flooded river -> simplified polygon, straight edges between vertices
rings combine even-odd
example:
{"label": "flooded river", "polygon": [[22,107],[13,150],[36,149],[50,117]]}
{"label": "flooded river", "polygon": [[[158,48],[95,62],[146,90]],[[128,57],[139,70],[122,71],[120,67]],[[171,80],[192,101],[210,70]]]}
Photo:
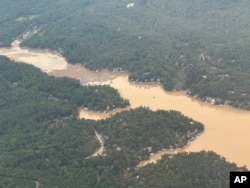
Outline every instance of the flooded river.
{"label": "flooded river", "polygon": [[55,70],[63,70],[67,68],[67,63],[64,58],[60,56],[56,53],[50,52],[46,50],[37,50],[21,49],[19,45],[21,43],[17,40],[12,43],[12,47],[10,48],[0,48],[0,55],[4,55],[15,61],[24,62],[28,64],[31,64],[39,68],[45,72],[49,72]]}
{"label": "flooded river", "polygon": [[[153,110],[161,109],[166,110],[176,110],[182,112],[183,114],[203,123],[205,126],[205,132],[194,140],[188,147],[183,150],[188,151],[212,150],[226,158],[228,161],[237,163],[239,165],[246,165],[250,168],[250,112],[236,109],[226,106],[216,106],[193,99],[185,95],[185,92],[167,92],[163,90],[159,84],[136,84],[128,82],[128,74],[123,73],[111,72],[106,70],[97,72],[89,70],[80,65],[68,65],[66,61],[60,56],[51,53],[47,51],[39,51],[27,50],[19,48],[18,43],[14,43],[13,48],[0,48],[0,54],[5,55],[16,61],[23,61],[34,65],[53,76],[66,76],[80,80],[82,84],[107,84],[113,87],[119,91],[121,96],[129,100],[131,105],[130,108],[135,108],[141,106],[148,107]],[[80,117],[91,119],[100,119],[109,117],[112,114],[107,114],[92,112],[85,110],[80,110]],[[158,153],[150,159],[155,160],[159,158],[161,154]],[[116,112],[110,112],[114,114]]]}
{"label": "flooded river", "polygon": [[[156,84],[135,84],[128,82],[127,76],[121,76],[111,81],[102,83],[99,84],[108,84],[115,88],[120,92],[121,96],[130,100],[131,108],[135,108],[141,106],[146,106],[153,110],[161,109],[168,110],[174,110],[181,111],[183,114],[203,123],[205,126],[205,132],[194,141],[184,151],[191,151],[212,150],[221,155],[231,162],[235,162],[240,165],[246,165],[250,168],[250,139],[249,135],[250,131],[250,112],[240,110],[225,106],[216,106],[206,103],[204,103],[186,96],[184,92],[167,92],[162,89],[160,85]],[[152,157],[158,159],[160,155],[157,155]]]}

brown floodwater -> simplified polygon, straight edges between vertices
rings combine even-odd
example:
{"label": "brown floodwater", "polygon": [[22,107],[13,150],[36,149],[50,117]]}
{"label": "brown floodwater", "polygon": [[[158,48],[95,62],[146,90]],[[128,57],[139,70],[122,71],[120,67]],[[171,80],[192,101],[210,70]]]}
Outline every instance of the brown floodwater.
{"label": "brown floodwater", "polygon": [[19,43],[20,45],[20,41],[17,40],[13,42],[11,47],[9,48],[0,48],[0,55],[2,55],[6,56],[15,61],[20,62],[24,62],[28,64],[31,64],[39,68],[43,71],[48,73],[54,70],[61,70],[66,69],[68,63],[66,62],[64,58],[55,52],[51,52],[47,50],[36,50],[24,49],[20,48]]}
{"label": "brown floodwater", "polygon": [[[15,42],[11,48],[0,48],[0,54],[5,55],[16,61],[21,61],[32,64],[51,75],[58,76],[66,76],[80,80],[82,84],[107,84],[113,87],[119,91],[122,97],[129,100],[131,105],[130,108],[135,108],[141,106],[149,107],[152,110],[156,110],[160,109],[167,110],[176,110],[182,112],[183,114],[203,123],[205,126],[205,131],[187,146],[183,151],[191,151],[212,150],[226,158],[228,161],[237,163],[239,165],[246,165],[250,169],[250,135],[250,112],[236,109],[226,106],[215,106],[208,103],[201,102],[195,99],[186,96],[185,92],[165,92],[159,84],[142,84],[130,83],[128,80],[128,74],[124,73],[111,72],[106,70],[97,72],[88,70],[81,65],[70,65],[60,56],[54,53],[50,53],[49,51],[36,51],[18,48],[20,47]],[[82,109],[84,110],[80,110],[80,117],[91,119],[100,119],[109,117],[112,114],[117,113],[114,111],[109,114],[92,112]],[[151,156],[151,160],[156,160],[165,152],[163,151]]]}
{"label": "brown floodwater", "polygon": [[[163,109],[166,110],[176,110],[181,112],[185,115],[203,123],[205,125],[205,129],[204,133],[197,137],[184,151],[191,151],[212,150],[221,155],[231,162],[235,162],[239,165],[246,165],[250,168],[250,135],[249,137],[250,129],[250,112],[236,109],[226,106],[215,106],[208,103],[201,102],[195,99],[186,96],[185,92],[165,92],[159,84],[136,84],[128,82],[128,76],[121,76],[109,82],[103,82],[99,84],[108,84],[116,89],[120,92],[121,96],[129,100],[132,108],[143,106],[148,107],[153,110]],[[156,154],[156,156],[152,156],[151,159],[159,159],[159,155]]]}
{"label": "brown floodwater", "polygon": [[82,118],[85,119],[97,120],[106,119],[119,112],[126,111],[124,110],[128,110],[131,108],[129,107],[125,108],[119,108],[111,111],[99,112],[94,111],[86,109],[81,108],[79,111],[79,118],[82,119]]}
{"label": "brown floodwater", "polygon": [[159,151],[156,153],[151,153],[150,157],[149,158],[149,159],[142,161],[136,166],[138,167],[142,167],[147,165],[151,163],[155,163],[162,158],[163,155],[170,155],[170,157],[178,153],[185,151],[184,148],[177,148],[179,149],[172,150],[164,149],[160,151]]}
{"label": "brown floodwater", "polygon": [[87,85],[88,83],[95,82],[103,82],[112,80],[117,77],[122,75],[126,75],[126,73],[118,72],[114,72],[106,70],[100,70],[92,71],[79,64],[71,65],[73,64],[68,64],[66,69],[56,70],[49,72],[49,75],[52,75],[58,77],[63,77],[65,76],[71,78],[78,79],[82,85]]}

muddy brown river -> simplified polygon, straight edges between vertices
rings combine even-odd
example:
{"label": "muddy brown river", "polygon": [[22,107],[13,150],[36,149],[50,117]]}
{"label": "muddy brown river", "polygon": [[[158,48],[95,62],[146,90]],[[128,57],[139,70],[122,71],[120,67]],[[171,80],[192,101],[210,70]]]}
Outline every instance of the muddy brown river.
{"label": "muddy brown river", "polygon": [[[0,48],[0,55],[4,55],[16,61],[22,61],[26,63],[32,64],[51,75],[58,76],[64,76],[79,79],[82,84],[107,84],[113,87],[119,91],[121,96],[129,100],[131,105],[130,108],[135,108],[141,106],[149,107],[152,110],[162,109],[165,110],[176,110],[182,112],[183,114],[203,123],[205,126],[205,131],[185,148],[184,151],[191,151],[212,150],[226,158],[230,162],[234,162],[241,166],[245,165],[250,169],[250,112],[236,109],[226,106],[216,106],[196,100],[186,96],[185,92],[165,92],[159,84],[140,84],[130,83],[128,80],[128,73],[111,72],[106,70],[98,71],[91,71],[85,68],[81,65],[69,65],[64,58],[56,54],[46,50],[29,50],[20,48],[17,40],[11,48]],[[118,110],[110,113],[99,113],[82,109],[79,114],[80,118],[97,119],[106,118],[115,113],[116,113],[122,110]],[[164,151],[162,151],[150,157],[152,162],[153,161],[160,158]]]}

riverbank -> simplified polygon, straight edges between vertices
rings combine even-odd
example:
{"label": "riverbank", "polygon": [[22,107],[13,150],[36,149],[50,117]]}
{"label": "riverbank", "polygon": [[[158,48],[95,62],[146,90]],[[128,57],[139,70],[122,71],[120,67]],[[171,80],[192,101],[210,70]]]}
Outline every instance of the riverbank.
{"label": "riverbank", "polygon": [[[55,57],[47,51],[37,53],[26,49],[16,49],[12,47],[7,49],[0,48],[0,54],[5,55],[17,61],[23,61],[34,65],[50,75],[61,77],[65,76],[81,80],[81,84],[99,84],[103,85],[106,84],[118,90],[122,97],[129,100],[132,109],[142,106],[148,107],[152,110],[156,110],[160,109],[165,110],[174,110],[182,112],[185,115],[203,123],[205,125],[205,129],[204,133],[195,139],[188,147],[185,151],[192,151],[211,150],[225,157],[228,161],[236,163],[241,166],[246,165],[250,169],[250,151],[246,150],[246,148],[250,148],[250,138],[248,134],[250,130],[250,112],[241,110],[226,106],[217,106],[207,103],[202,102],[193,98],[186,96],[186,92],[166,92],[159,84],[131,83],[128,80],[128,74],[106,71],[109,76],[100,76],[102,71],[97,72],[88,70],[91,74],[90,79],[85,80],[87,73],[83,71],[87,69],[80,65],[69,65],[61,56],[56,56],[57,59],[60,66],[54,63],[55,59],[50,57]],[[94,111],[93,114],[99,116]],[[46,67],[41,65],[46,64]],[[70,69],[71,66],[75,68]]]}

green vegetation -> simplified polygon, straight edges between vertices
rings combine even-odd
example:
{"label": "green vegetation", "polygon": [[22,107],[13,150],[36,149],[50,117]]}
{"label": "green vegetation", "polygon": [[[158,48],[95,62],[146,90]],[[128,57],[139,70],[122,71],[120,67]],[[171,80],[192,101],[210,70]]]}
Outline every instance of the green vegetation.
{"label": "green vegetation", "polygon": [[[87,102],[77,102],[86,95],[89,101],[94,99],[99,101],[98,96],[90,92],[96,92],[96,88],[80,86],[78,82],[71,79],[50,77],[30,65],[19,63],[15,63],[4,57],[0,57],[0,146],[0,187],[12,188],[17,187],[25,188],[34,187],[38,184],[40,188],[53,187],[99,188],[108,187],[143,187],[147,183],[134,178],[139,175],[141,177],[151,170],[159,170],[159,165],[165,168],[169,164],[168,157],[156,164],[138,169],[136,167],[140,161],[147,158],[150,153],[166,148],[182,147],[204,129],[203,125],[174,111],[159,111],[153,112],[145,108],[140,108],[120,113],[109,119],[99,121],[81,120],[77,119],[77,108],[79,104],[86,106]],[[182,183],[186,185],[213,185],[221,183],[219,187],[226,187],[228,180],[226,175],[231,170],[244,169],[228,163],[213,153],[202,152],[197,154],[180,154],[173,159],[171,170],[166,172],[162,168],[162,174],[175,174],[177,179],[163,178],[158,173],[149,179],[158,186],[163,182],[170,185],[179,185],[179,178],[185,177],[182,172],[184,168],[186,173],[193,170],[192,164],[197,163],[198,172],[212,172],[216,167],[216,173],[221,175],[215,177],[213,173],[208,173],[197,182],[198,173],[193,175],[191,180]],[[104,137],[105,156],[90,157],[100,146],[95,134],[95,129]],[[108,96],[105,92],[113,94],[113,90],[104,86],[98,86],[102,99]],[[80,98],[72,97],[78,92],[83,92]],[[206,171],[202,171],[205,167]]]}
{"label": "green vegetation", "polygon": [[[183,116],[181,113],[174,111],[158,111],[153,113],[149,109],[141,108],[124,112],[118,114],[113,118],[107,120],[100,126],[99,124],[96,128],[105,138],[105,145],[108,155],[116,155],[121,156],[118,158],[123,158],[123,166],[116,167],[116,161],[114,161],[114,168],[125,171],[127,167],[136,166],[141,161],[149,157],[150,153],[159,151],[166,148],[171,149],[184,147],[190,139],[194,138],[205,129],[203,125],[193,120]],[[117,170],[116,173],[120,173]]]}
{"label": "green vegetation", "polygon": [[[156,188],[167,187],[171,188],[173,187],[180,188],[189,187],[196,188],[200,187],[205,188],[225,188],[229,187],[229,176],[227,172],[235,170],[241,170],[234,164],[229,164],[222,158],[213,152],[205,152],[203,151],[198,153],[181,153],[173,156],[169,155],[164,156],[162,160],[158,161],[156,165],[149,165],[134,172],[130,174],[125,178],[127,183],[126,187],[141,187],[145,188],[158,187]],[[244,168],[240,169],[244,171]]]}
{"label": "green vegetation", "polygon": [[128,1],[109,0],[104,2],[100,0],[91,0],[32,1],[24,0],[20,2],[16,0],[11,1],[3,0],[0,4],[0,24],[1,28],[0,39],[0,46],[8,46],[16,38],[29,31],[22,45],[34,48],[47,48],[58,51],[71,63],[81,63],[91,69],[114,68],[130,71],[130,81],[155,82],[161,82],[166,90],[190,90],[191,95],[207,101],[209,96],[214,98],[216,104],[226,103],[233,106],[245,109],[250,109],[250,73],[250,59],[248,54],[250,37],[249,13],[250,3],[245,0],[211,1],[203,0],[199,1],[193,0],[188,1],[184,0],[177,1],[173,0],[164,1],[136,0],[133,7],[127,8]]}
{"label": "green vegetation", "polygon": [[[1,83],[5,90],[7,86],[13,93],[13,95],[9,96],[8,93],[3,93],[3,96],[1,96],[1,107],[6,107],[5,103],[11,104],[15,106],[20,103],[20,96],[21,97],[32,106],[34,102],[42,102],[42,105],[37,106],[44,106],[49,105],[56,106],[59,100],[64,101],[65,105],[74,105],[75,109],[80,106],[88,108],[92,110],[101,111],[107,110],[111,110],[118,107],[125,107],[129,104],[128,100],[123,100],[120,96],[117,90],[114,89],[109,86],[81,86],[79,82],[73,79],[65,78],[59,78],[49,77],[44,73],[40,72],[40,70],[34,68],[33,66],[10,62],[7,58],[0,56],[0,73],[3,78],[1,78],[6,80]],[[27,94],[28,92],[32,92],[37,94],[37,98],[32,96],[31,94]],[[44,103],[44,101],[38,100],[40,96],[46,99],[46,105]],[[12,82],[12,87],[6,85],[5,81]],[[68,110],[71,112],[64,112],[68,114],[73,114],[72,110]],[[65,107],[60,110],[70,109]],[[45,117],[51,113],[49,113],[43,116]]]}
{"label": "green vegetation", "polygon": [[[45,187],[52,187],[50,185],[60,185],[59,181],[69,186],[70,178],[66,178],[68,175],[73,176],[84,173],[89,171],[88,169],[71,169],[69,164],[74,160],[78,158],[83,158],[93,153],[99,144],[95,137],[91,122],[77,120],[77,107],[73,100],[68,99],[69,91],[73,96],[76,91],[86,90],[92,92],[87,88],[81,87],[77,81],[64,78],[63,80],[49,77],[32,66],[24,64],[15,63],[4,57],[0,57],[0,100],[1,98],[0,107],[0,139],[1,149],[0,156],[1,160],[0,165],[0,187],[35,187],[35,180],[44,181]],[[56,89],[45,90],[44,84],[56,85]],[[84,179],[74,180],[77,181],[83,181]],[[66,90],[67,85],[71,86]],[[98,90],[102,90],[101,86]]]}
{"label": "green vegetation", "polygon": [[[150,153],[166,148],[175,148],[182,147],[204,129],[203,125],[174,111],[159,111],[153,112],[148,109],[140,108],[117,114],[110,119],[98,121],[78,120],[77,109],[81,107],[102,111],[127,106],[130,102],[121,98],[117,91],[107,86],[82,86],[74,79],[49,77],[32,66],[13,62],[4,57],[0,58],[0,187],[35,187],[38,183],[40,188],[55,187],[115,188],[120,187],[206,187],[227,188],[229,171],[247,169],[228,162],[213,152],[183,153],[173,156],[167,155],[157,163],[136,169],[137,164],[148,157]],[[250,67],[248,54],[250,37],[249,12],[250,3],[246,0],[200,1],[171,0],[163,1],[136,0],[133,8],[127,8],[129,1],[107,0],[81,0],[39,1],[31,0],[13,1],[1,0],[0,5],[0,46],[9,46],[13,40],[28,32],[22,45],[34,48],[47,48],[58,51],[65,56],[70,63],[81,63],[91,69],[114,68],[130,71],[130,81],[161,82],[166,90],[181,89],[189,89],[189,94],[205,100],[208,96],[215,98],[217,103],[227,103],[240,108],[250,109]],[[105,156],[90,157],[100,146],[95,134],[95,130],[104,137]]]}

